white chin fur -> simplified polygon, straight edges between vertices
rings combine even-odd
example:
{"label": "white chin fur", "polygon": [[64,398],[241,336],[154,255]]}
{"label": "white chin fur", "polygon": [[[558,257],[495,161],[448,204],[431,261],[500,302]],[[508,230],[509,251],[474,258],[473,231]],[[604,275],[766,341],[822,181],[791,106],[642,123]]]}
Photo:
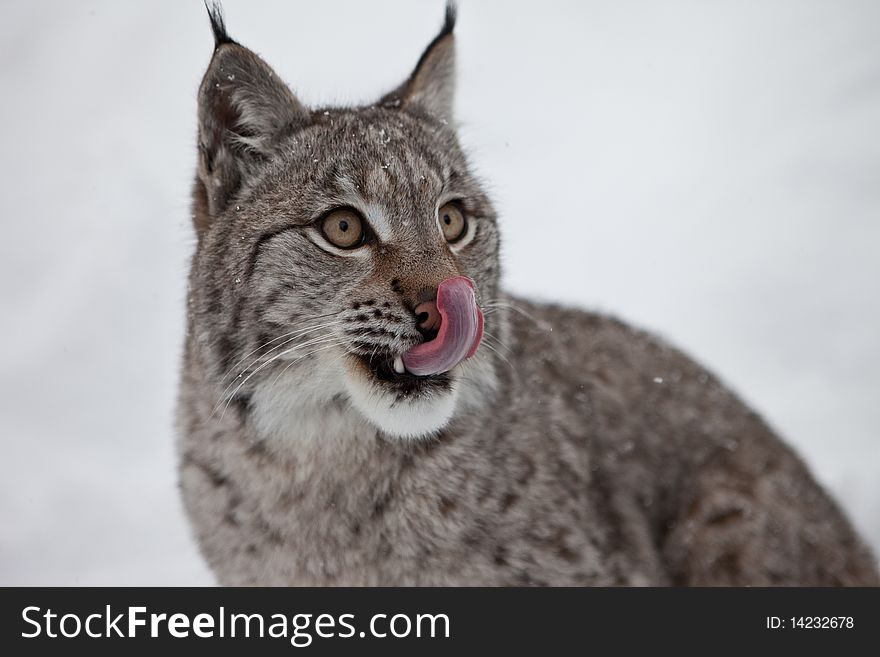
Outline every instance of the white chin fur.
{"label": "white chin fur", "polygon": [[455,381],[447,392],[430,394],[426,397],[416,397],[399,400],[396,395],[383,390],[381,386],[356,373],[348,373],[344,378],[347,391],[352,405],[372,423],[385,433],[401,439],[418,439],[433,436],[445,427],[454,413],[458,391]]}

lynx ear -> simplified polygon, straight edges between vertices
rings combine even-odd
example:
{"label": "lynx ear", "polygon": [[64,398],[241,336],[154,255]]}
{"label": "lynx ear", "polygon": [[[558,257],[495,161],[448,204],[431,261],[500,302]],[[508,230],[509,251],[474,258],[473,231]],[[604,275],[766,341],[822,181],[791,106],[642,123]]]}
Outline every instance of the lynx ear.
{"label": "lynx ear", "polygon": [[381,99],[379,104],[386,107],[414,108],[441,119],[448,120],[452,119],[455,88],[455,43],[453,31],[456,19],[456,5],[451,0],[446,7],[445,22],[440,32],[427,47],[407,81]]}
{"label": "lynx ear", "polygon": [[[261,58],[228,37],[219,7],[215,4],[207,6],[215,39],[214,54],[200,86],[198,97],[199,151],[198,181],[203,186],[204,198],[200,199],[211,216],[221,212],[246,179],[272,154],[280,136],[309,120],[309,112],[294,96],[290,90]],[[197,224],[209,218],[197,216]]]}

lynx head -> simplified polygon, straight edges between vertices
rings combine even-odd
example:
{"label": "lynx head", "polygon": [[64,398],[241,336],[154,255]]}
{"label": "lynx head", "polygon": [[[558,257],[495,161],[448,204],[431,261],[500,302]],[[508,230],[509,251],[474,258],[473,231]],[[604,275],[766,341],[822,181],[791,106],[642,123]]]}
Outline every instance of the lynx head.
{"label": "lynx head", "polygon": [[[352,414],[390,436],[413,438],[434,434],[492,389],[495,379],[491,355],[484,343],[482,306],[496,297],[498,282],[498,236],[493,208],[469,168],[458,142],[452,118],[455,77],[454,7],[448,6],[444,27],[424,52],[409,79],[374,103],[358,107],[306,108],[261,58],[229,38],[217,6],[210,10],[216,48],[198,93],[199,161],[194,190],[194,220],[198,241],[191,277],[190,328],[193,344],[221,408],[233,401],[248,412],[260,430],[296,434],[297,414],[307,407],[322,413]],[[497,316],[486,313],[486,328],[492,330]]]}

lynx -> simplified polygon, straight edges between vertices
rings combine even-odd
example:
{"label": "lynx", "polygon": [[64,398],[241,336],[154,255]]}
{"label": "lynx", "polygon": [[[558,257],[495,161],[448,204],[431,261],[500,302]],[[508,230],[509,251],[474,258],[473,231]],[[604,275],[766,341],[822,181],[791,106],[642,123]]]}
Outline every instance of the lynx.
{"label": "lynx", "polygon": [[196,245],[189,281],[188,321],[178,412],[181,490],[200,548],[221,583],[229,585],[877,585],[874,560],[841,511],[789,447],[713,376],[671,345],[610,317],[516,298],[499,289],[500,221],[460,147],[452,114],[455,82],[455,9],[448,6],[444,24],[407,80],[372,104],[307,109],[261,58],[229,37],[218,7],[209,8],[216,48],[198,93],[198,163],[193,192]]}

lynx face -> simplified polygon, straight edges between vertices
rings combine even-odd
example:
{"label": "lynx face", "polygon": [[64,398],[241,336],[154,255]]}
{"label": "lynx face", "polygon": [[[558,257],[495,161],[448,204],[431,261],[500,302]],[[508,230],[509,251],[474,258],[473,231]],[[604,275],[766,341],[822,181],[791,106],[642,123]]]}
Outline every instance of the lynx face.
{"label": "lynx face", "polygon": [[[247,406],[270,432],[307,407],[348,409],[391,436],[420,437],[439,431],[468,400],[493,386],[493,364],[481,342],[483,316],[479,308],[496,297],[498,286],[498,237],[493,208],[468,168],[451,125],[454,67],[453,13],[449,11],[444,29],[427,49],[409,80],[375,104],[357,108],[306,109],[260,58],[228,38],[218,12],[212,14],[217,47],[199,93],[199,168],[195,186],[195,222],[199,240],[191,280],[190,327],[218,392],[218,413],[232,402]],[[486,330],[493,331],[493,316],[487,313]]]}

